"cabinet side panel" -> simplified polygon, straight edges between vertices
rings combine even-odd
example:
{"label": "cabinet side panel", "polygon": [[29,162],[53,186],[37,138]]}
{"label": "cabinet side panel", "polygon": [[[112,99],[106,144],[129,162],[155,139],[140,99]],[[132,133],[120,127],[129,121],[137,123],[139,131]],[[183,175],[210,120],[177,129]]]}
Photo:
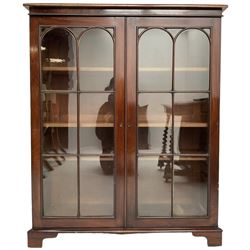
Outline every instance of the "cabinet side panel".
{"label": "cabinet side panel", "polygon": [[212,28],[212,32],[211,59],[211,122],[210,127],[211,125],[211,130],[210,134],[211,140],[210,150],[211,154],[210,167],[210,216],[215,225],[217,225],[218,215],[218,197],[219,163],[219,113],[220,91],[220,45],[221,23],[221,18],[214,18],[214,24]]}
{"label": "cabinet side panel", "polygon": [[40,129],[40,86],[39,81],[40,77],[39,52],[39,27],[37,19],[33,17],[30,17],[30,71],[31,100],[31,136],[32,168],[32,200],[33,224],[33,228],[38,227],[41,221],[41,184],[40,186],[41,178],[41,169],[40,165],[41,161],[40,156],[40,144],[41,140]]}

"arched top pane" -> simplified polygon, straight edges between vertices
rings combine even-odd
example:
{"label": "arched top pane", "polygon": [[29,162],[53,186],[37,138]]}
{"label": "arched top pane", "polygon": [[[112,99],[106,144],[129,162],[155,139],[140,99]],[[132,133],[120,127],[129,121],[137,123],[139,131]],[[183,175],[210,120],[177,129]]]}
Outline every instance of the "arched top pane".
{"label": "arched top pane", "polygon": [[42,80],[42,89],[47,90],[72,90],[76,88],[76,42],[73,36],[70,32],[65,29],[61,28],[56,28],[47,32],[42,39],[41,44],[41,58]]}
{"label": "arched top pane", "polygon": [[165,30],[154,28],[156,29],[150,29],[144,32],[141,36],[139,41],[138,50],[138,89],[141,91],[156,91],[171,90],[172,82],[172,73],[171,75],[172,67],[172,56],[173,42],[171,37]]}
{"label": "arched top pane", "polygon": [[175,90],[197,90],[195,91],[204,90],[209,90],[209,74],[210,52],[210,45],[209,40],[207,36],[203,31],[196,29],[188,29],[179,34],[176,40],[175,49]]}
{"label": "arched top pane", "polygon": [[80,39],[79,50],[79,54],[80,86],[81,90],[99,91],[103,91],[107,90],[111,91],[114,90],[114,86],[110,86],[114,75],[113,70],[114,59],[113,46],[113,41],[111,36],[109,32],[103,29],[99,28],[93,28],[83,33]]}

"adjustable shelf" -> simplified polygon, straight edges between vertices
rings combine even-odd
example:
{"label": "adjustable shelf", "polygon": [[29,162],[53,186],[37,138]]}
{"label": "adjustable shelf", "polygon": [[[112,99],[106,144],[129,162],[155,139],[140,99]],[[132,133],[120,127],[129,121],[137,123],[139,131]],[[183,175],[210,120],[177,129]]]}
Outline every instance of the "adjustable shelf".
{"label": "adjustable shelf", "polygon": [[[71,128],[77,127],[77,123],[75,122],[44,122],[42,126],[47,128],[50,127],[56,127],[60,128],[67,127],[73,127]],[[197,128],[203,128],[208,127],[208,124],[207,123],[199,122],[185,122],[181,123],[176,123],[175,122],[174,127]],[[102,122],[104,123],[88,122],[80,122],[80,127],[114,127],[114,124],[112,123],[108,123]],[[138,124],[139,129],[140,128],[164,128],[166,125],[166,123],[164,123],[158,122],[160,123],[154,122],[150,123],[146,122],[144,123],[142,122]]]}
{"label": "adjustable shelf", "polygon": [[[209,69],[206,67],[176,67],[175,70],[175,72],[208,72]],[[113,72],[113,67],[79,67],[79,71],[96,72]],[[171,72],[172,70],[172,68],[168,67],[141,67],[140,69],[139,67],[139,72]],[[77,68],[75,67],[54,66],[44,66],[46,67],[42,67],[42,71],[77,71]]]}

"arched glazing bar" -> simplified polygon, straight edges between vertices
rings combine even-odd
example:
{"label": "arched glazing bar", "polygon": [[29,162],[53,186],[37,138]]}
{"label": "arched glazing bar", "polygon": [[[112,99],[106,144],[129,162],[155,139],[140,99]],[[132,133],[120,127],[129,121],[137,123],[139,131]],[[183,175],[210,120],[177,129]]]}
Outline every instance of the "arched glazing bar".
{"label": "arched glazing bar", "polygon": [[87,28],[81,32],[80,33],[77,38],[78,41],[80,41],[83,35],[87,32],[94,29],[99,29],[104,31],[108,33],[112,39],[114,43],[114,37],[111,31],[107,30],[109,29],[105,27],[100,27],[96,26],[98,27],[91,27]]}
{"label": "arched glazing bar", "polygon": [[179,36],[184,32],[188,31],[189,30],[197,30],[205,34],[208,39],[209,43],[211,43],[211,41],[210,37],[207,32],[203,29],[201,28],[197,28],[194,27],[190,28],[186,28],[182,29],[175,35],[174,39],[175,43],[178,37]]}
{"label": "arched glazing bar", "polygon": [[209,37],[210,39],[211,35],[211,28],[202,28],[202,29]]}
{"label": "arched glazing bar", "polygon": [[63,27],[54,26],[49,28],[42,33],[40,38],[41,62],[41,90],[66,90],[71,91],[76,89],[77,82],[76,75],[77,53],[76,38],[71,30],[67,28]]}
{"label": "arched glazing bar", "polygon": [[50,32],[55,29],[59,29],[64,30],[71,34],[74,38],[76,41],[77,39],[77,38],[74,33],[69,27],[61,26],[51,26],[49,27],[42,32],[41,33],[40,39],[43,40],[44,36],[48,34]]}
{"label": "arched glazing bar", "polygon": [[175,56],[174,61],[174,90],[179,91],[183,90],[190,91],[209,91],[210,82],[210,49],[211,43],[209,35],[201,28],[186,28],[179,31],[174,38],[174,52]]}
{"label": "arched glazing bar", "polygon": [[[210,37],[207,32],[200,28],[186,28],[179,31],[174,38],[174,49],[175,53],[174,62],[174,69],[173,82],[174,86],[173,101],[173,114],[175,118],[173,122],[173,127],[176,127],[177,121],[177,117],[181,117],[181,121],[197,126],[190,128],[181,128],[181,134],[175,130],[173,136],[174,142],[178,142],[177,147],[175,147],[174,154],[184,154],[188,153],[209,155],[209,122],[210,80]],[[207,215],[209,172],[209,168],[207,163],[208,159],[206,158],[199,162],[195,162],[197,158],[191,156],[190,165],[192,169],[199,169],[203,176],[197,183],[197,188],[191,192],[187,190],[181,190],[181,183],[178,179],[178,175],[184,174],[188,166],[183,165],[184,170],[180,172],[173,170],[172,174],[173,184],[173,192],[172,197],[174,197],[172,206],[173,210],[173,216],[192,216],[196,215],[203,216]],[[185,192],[185,197],[189,197],[189,204],[180,213],[179,208],[182,207],[182,196]],[[182,164],[182,156],[173,162],[173,166]],[[183,142],[192,136],[192,143],[190,142],[189,146],[185,146]],[[187,185],[192,186],[192,182],[190,180]]]}
{"label": "arched glazing bar", "polygon": [[[41,62],[41,84],[42,122],[41,126],[43,129],[42,143],[43,169],[43,182],[42,186],[43,202],[43,216],[77,216],[78,212],[78,201],[79,193],[77,171],[78,173],[77,150],[77,96],[75,93],[77,86],[77,74],[76,70],[77,66],[77,49],[76,38],[69,28],[54,26],[47,29],[42,33],[40,38]],[[50,189],[55,182],[58,184],[56,189]],[[70,159],[67,154],[73,154],[74,161]],[[71,196],[74,202],[68,203]],[[63,186],[67,183],[67,189]],[[69,124],[74,124],[71,128]]]}
{"label": "arched glazing bar", "polygon": [[164,31],[168,33],[171,37],[173,41],[175,41],[179,35],[183,32],[187,30],[201,30],[199,31],[203,32],[208,38],[210,42],[210,36],[206,31],[206,29],[200,28],[176,28],[174,29],[178,29],[180,30],[176,35],[172,35],[170,31],[168,31],[173,29],[174,28],[169,29],[170,28],[160,27],[152,27],[148,28],[139,28],[144,30],[142,31],[138,34],[138,38],[140,41],[141,36],[146,32],[152,29],[159,29]]}
{"label": "arched glazing bar", "polygon": [[[137,79],[137,86],[139,91],[148,91],[152,90],[156,91],[171,90],[172,80],[171,71],[172,73],[173,49],[173,37],[170,32],[163,28],[159,27],[151,27],[145,29],[139,33],[137,41],[138,52],[137,59],[138,70]],[[151,83],[154,82],[154,84]]]}
{"label": "arched glazing bar", "polygon": [[[79,163],[80,178],[79,183],[80,196],[79,199],[80,206],[79,211],[80,216],[114,216],[114,198],[115,196],[114,179],[116,171],[115,160],[116,149],[115,144],[115,136],[116,126],[114,113],[116,96],[115,89],[115,67],[114,69],[115,53],[114,38],[112,32],[106,28],[102,27],[89,27],[82,31],[77,38],[78,61],[77,65],[78,71],[79,87],[78,98],[79,112],[78,117],[80,117],[79,126],[79,154],[81,155]],[[94,179],[100,178],[98,174],[93,174],[90,167],[93,163],[100,166],[105,175],[109,175],[109,182],[96,185]],[[89,204],[87,201],[93,199],[93,193],[89,192],[89,189],[95,192],[96,201],[101,195],[105,204]],[[96,159],[94,162],[88,161],[86,156],[91,153]],[[90,127],[88,124],[92,124]]]}
{"label": "arched glazing bar", "polygon": [[[163,27],[151,27],[149,28],[144,28],[144,30],[140,32],[138,36],[138,40],[140,40],[140,39],[144,33],[150,30],[154,29],[161,30],[165,32],[170,36],[173,41],[174,39],[172,35],[168,30],[169,29],[167,29]],[[142,27],[141,29],[143,29]]]}
{"label": "arched glazing bar", "polygon": [[[142,30],[137,30],[138,34],[137,39],[137,102],[137,149],[139,154],[153,154],[157,158],[159,150],[162,146],[163,130],[171,137],[172,120],[171,116],[172,112],[172,93],[168,93],[172,90],[173,50],[173,39],[172,34],[165,29],[160,27],[150,27]],[[145,186],[151,177],[148,176],[150,168],[145,168],[146,163],[144,157],[138,157],[137,162],[137,166],[138,176],[144,176],[145,179],[137,178],[137,185],[138,198],[137,209],[138,216],[160,216],[167,217],[171,216],[171,205],[167,197],[171,197],[171,187],[164,191],[159,193],[156,188],[149,193],[145,193]],[[160,209],[156,212],[147,202],[150,196]],[[172,154],[172,143],[169,139],[170,144],[164,148],[162,154]],[[169,112],[166,116],[166,106]],[[158,165],[163,160],[159,158]]]}
{"label": "arched glazing bar", "polygon": [[115,78],[115,63],[114,65],[115,57],[114,38],[111,32],[105,28],[101,27],[90,27],[80,33],[78,37],[78,46],[79,54],[78,58],[79,70],[79,82],[81,91],[114,91],[115,85],[109,88],[108,87],[109,84],[112,79]]}

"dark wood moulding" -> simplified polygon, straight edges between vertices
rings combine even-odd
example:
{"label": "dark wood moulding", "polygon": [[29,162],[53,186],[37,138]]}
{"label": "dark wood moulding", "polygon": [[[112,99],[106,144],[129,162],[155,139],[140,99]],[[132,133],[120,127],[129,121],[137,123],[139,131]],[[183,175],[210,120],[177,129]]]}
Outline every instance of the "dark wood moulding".
{"label": "dark wood moulding", "polygon": [[220,17],[222,13],[227,7],[227,5],[209,5],[179,4],[180,5],[168,4],[157,5],[151,4],[88,4],[49,4],[39,4],[25,3],[24,7],[28,9],[31,15],[47,15],[78,16],[168,16],[209,17]]}

